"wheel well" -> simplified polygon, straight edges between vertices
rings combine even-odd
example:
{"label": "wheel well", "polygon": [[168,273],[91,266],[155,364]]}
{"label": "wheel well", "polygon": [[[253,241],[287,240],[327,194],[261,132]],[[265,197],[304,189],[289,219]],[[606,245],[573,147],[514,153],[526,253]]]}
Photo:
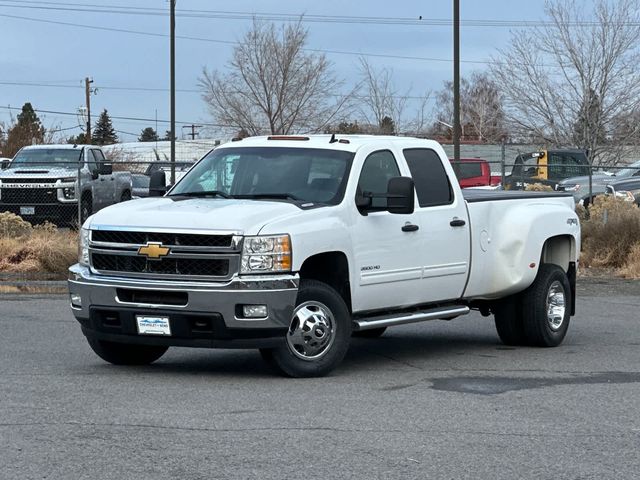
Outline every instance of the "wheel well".
{"label": "wheel well", "polygon": [[313,279],[325,283],[335,289],[341,296],[345,302],[350,312],[351,310],[351,298],[349,278],[349,269],[346,255],[342,252],[335,251],[317,254],[306,259],[303,263],[299,273],[302,279]]}
{"label": "wheel well", "polygon": [[82,193],[81,198],[83,200],[92,199],[92,192],[87,190]]}
{"label": "wheel well", "polygon": [[541,263],[548,263],[557,265],[564,269],[565,272],[568,272],[572,259],[575,258],[575,239],[568,235],[563,235],[547,239],[542,250]]}

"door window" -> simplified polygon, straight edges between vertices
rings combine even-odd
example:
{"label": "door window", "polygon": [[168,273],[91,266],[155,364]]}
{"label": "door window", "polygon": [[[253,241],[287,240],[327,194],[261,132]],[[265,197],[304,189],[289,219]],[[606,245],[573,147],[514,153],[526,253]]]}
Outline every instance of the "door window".
{"label": "door window", "polygon": [[428,149],[405,149],[403,152],[415,184],[417,194],[420,207],[425,207],[451,204],[453,201],[453,193],[450,182],[439,156],[434,150]]}
{"label": "door window", "polygon": [[96,160],[93,153],[93,150],[87,150],[85,151],[86,159],[86,164],[89,171],[93,173],[97,171],[97,165]]}
{"label": "door window", "polygon": [[[358,184],[358,195],[368,192],[374,194],[386,194],[389,179],[400,176],[399,170],[394,156],[390,151],[385,150],[371,153],[365,161],[361,172]],[[372,202],[371,206],[375,209],[383,209],[387,207],[387,202],[386,198],[372,198]]]}

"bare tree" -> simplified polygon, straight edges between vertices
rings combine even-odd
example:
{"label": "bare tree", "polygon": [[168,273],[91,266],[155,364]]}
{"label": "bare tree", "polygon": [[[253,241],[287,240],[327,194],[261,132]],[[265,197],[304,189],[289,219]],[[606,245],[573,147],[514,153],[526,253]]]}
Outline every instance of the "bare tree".
{"label": "bare tree", "polygon": [[[499,141],[506,135],[505,116],[502,99],[497,86],[490,78],[486,72],[474,72],[467,78],[461,78],[461,124],[463,128],[463,139],[490,143]],[[453,85],[451,81],[445,81],[443,89],[436,93],[435,115],[436,123],[433,127],[434,132],[444,136],[452,136],[453,114]]]}
{"label": "bare tree", "polygon": [[589,8],[584,6],[586,2],[571,0],[548,0],[546,4],[547,21],[544,25],[513,33],[510,46],[501,52],[492,69],[492,74],[505,98],[508,118],[522,135],[540,138],[555,146],[575,146],[590,150],[594,164],[614,164],[619,160],[621,148],[638,138],[639,126],[625,119],[631,115],[636,115],[640,108],[640,73],[639,65],[640,16],[638,0],[593,0]]}
{"label": "bare tree", "polygon": [[204,69],[198,83],[203,92],[203,97],[216,121],[234,131],[242,129],[252,135],[267,133],[282,134],[322,131],[324,127],[342,113],[348,104],[349,95],[340,95],[342,84],[330,71],[330,64],[324,55],[307,53],[303,50],[309,32],[303,28],[300,22],[276,28],[274,24],[261,23],[255,20],[253,26],[235,48],[226,73]]}
{"label": "bare tree", "polygon": [[410,116],[407,112],[409,108],[409,100],[412,95],[412,87],[401,93],[396,87],[393,78],[393,71],[387,67],[376,71],[365,58],[361,58],[361,82],[356,88],[360,91],[355,97],[359,105],[358,110],[364,124],[368,124],[374,133],[389,133],[392,124],[394,133],[421,133],[427,124],[427,118],[426,109],[429,91],[422,96],[415,96],[419,101]]}

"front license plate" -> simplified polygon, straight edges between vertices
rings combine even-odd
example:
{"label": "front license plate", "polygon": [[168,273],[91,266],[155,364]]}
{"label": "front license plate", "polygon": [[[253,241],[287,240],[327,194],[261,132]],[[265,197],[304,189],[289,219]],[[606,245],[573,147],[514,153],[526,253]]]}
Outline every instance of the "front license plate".
{"label": "front license plate", "polygon": [[141,335],[153,335],[170,336],[171,332],[169,320],[169,317],[151,316],[136,316],[138,332]]}
{"label": "front license plate", "polygon": [[20,215],[34,215],[35,213],[35,207],[26,207],[22,206],[24,207],[20,207]]}

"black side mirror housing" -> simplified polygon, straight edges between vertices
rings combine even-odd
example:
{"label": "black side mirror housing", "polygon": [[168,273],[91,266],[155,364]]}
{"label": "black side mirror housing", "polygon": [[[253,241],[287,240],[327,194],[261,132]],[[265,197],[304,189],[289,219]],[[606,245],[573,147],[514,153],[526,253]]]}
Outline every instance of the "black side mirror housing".
{"label": "black side mirror housing", "polygon": [[159,170],[153,172],[150,177],[149,190],[149,196],[154,197],[159,197],[164,195],[167,191],[165,171]]}
{"label": "black side mirror housing", "polygon": [[1,161],[0,168],[3,170],[8,168],[10,164],[10,160],[9,159],[5,159]]}
{"label": "black side mirror housing", "polygon": [[413,179],[409,177],[395,177],[390,179],[389,178],[387,190],[387,210],[393,214],[410,214],[414,212],[415,202],[415,187]]}

